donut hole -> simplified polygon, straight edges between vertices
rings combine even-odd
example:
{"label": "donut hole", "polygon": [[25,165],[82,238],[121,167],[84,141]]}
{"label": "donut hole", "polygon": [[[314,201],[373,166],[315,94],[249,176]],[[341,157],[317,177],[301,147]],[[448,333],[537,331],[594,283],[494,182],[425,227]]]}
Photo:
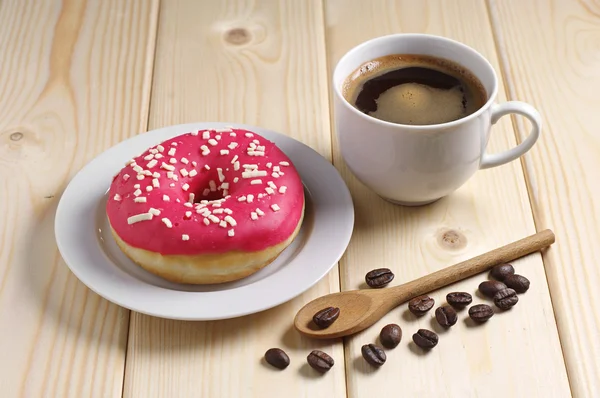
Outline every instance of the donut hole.
{"label": "donut hole", "polygon": [[223,192],[220,188],[216,191],[210,191],[205,197],[204,195],[206,187],[195,191],[194,196],[194,203],[199,203],[202,201],[206,200],[210,201],[223,199],[224,197]]}

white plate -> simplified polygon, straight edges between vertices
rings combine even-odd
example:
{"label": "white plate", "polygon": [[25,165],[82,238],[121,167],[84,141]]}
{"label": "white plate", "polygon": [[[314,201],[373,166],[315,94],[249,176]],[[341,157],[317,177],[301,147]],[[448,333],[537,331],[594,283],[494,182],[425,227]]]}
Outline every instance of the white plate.
{"label": "white plate", "polygon": [[[74,177],[62,195],[55,218],[55,234],[59,250],[70,269],[89,288],[106,299],[131,310],[158,317],[185,320],[217,320],[246,315],[268,309],[288,301],[304,292],[326,275],[342,256],[350,240],[354,222],[353,203],[347,187],[334,167],[311,148],[287,136],[258,127],[226,123],[196,123],[168,127],[148,132],[122,142],[95,158]],[[174,136],[195,130],[220,128],[231,126],[251,130],[272,141],[284,151],[295,165],[303,180],[307,199],[306,216],[300,232],[292,244],[272,263],[258,272],[239,281],[217,285],[188,285],[172,283],[147,272],[128,259],[120,250],[111,236],[105,211],[108,190],[113,176],[122,168],[125,162],[148,148]]]}

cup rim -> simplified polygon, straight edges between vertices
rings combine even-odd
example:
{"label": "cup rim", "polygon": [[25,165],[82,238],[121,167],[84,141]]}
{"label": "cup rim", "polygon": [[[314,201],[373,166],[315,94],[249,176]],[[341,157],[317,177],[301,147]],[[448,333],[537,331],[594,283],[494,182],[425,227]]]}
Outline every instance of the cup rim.
{"label": "cup rim", "polygon": [[[478,117],[488,109],[495,100],[498,90],[498,77],[496,71],[487,58],[473,48],[461,42],[442,36],[420,33],[399,33],[386,35],[376,37],[360,43],[349,50],[338,60],[331,76],[334,92],[338,96],[345,107],[355,114],[364,119],[383,126],[424,131],[438,130],[442,129],[451,128],[467,122]],[[340,88],[336,83],[335,78],[341,65],[352,55],[361,50],[372,45],[376,42],[396,38],[409,39],[418,37],[426,37],[457,46],[463,51],[471,53],[478,59],[492,72],[493,80],[493,87],[492,92],[488,94],[488,98],[485,104],[475,112],[462,118],[453,121],[442,123],[426,125],[415,125],[396,123],[385,121],[363,113],[354,107],[342,94]]]}

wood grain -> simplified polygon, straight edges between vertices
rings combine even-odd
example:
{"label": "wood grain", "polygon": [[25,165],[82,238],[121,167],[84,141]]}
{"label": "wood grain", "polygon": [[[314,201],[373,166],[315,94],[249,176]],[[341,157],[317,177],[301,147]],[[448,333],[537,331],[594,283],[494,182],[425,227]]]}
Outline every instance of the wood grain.
{"label": "wood grain", "polygon": [[[600,284],[600,269],[597,262],[600,257],[600,204],[598,200],[600,175],[600,131],[598,127],[598,110],[600,106],[600,3],[591,1],[536,1],[528,2],[506,1],[491,1],[489,5],[499,47],[503,49],[503,68],[510,96],[539,106],[545,123],[543,137],[530,154],[524,160],[536,224],[540,228],[550,225],[556,226],[557,240],[561,243],[545,254],[545,264],[573,395],[579,397],[597,396],[600,385],[600,304],[597,299],[597,288]],[[526,127],[519,118],[517,124],[520,140],[525,137]]]}
{"label": "wood grain", "polygon": [[61,193],[72,176],[94,156],[123,139],[145,129],[148,98],[144,91],[151,66],[152,38],[155,27],[155,3],[151,1],[107,2],[5,0],[0,3],[0,162],[0,281],[0,389],[2,397],[82,397],[86,396],[121,397],[128,322],[128,312],[102,299],[82,285],[70,272],[58,253],[54,238],[54,216]]}
{"label": "wood grain", "polygon": [[[390,313],[371,328],[348,339],[345,348],[348,371],[347,384],[349,397],[381,396],[440,397],[474,396],[487,397],[567,397],[570,393],[543,265],[540,255],[533,255],[513,263],[517,271],[532,280],[532,286],[513,309],[496,315],[484,325],[477,326],[469,322],[465,311],[459,312],[459,322],[448,331],[440,329],[431,312],[417,319],[404,307]],[[383,266],[393,269],[396,275],[393,284],[399,284],[534,233],[535,229],[524,177],[519,162],[479,172],[464,186],[452,195],[432,205],[420,208],[402,208],[383,201],[352,177],[336,149],[333,158],[351,188],[356,208],[357,223],[351,244],[340,264],[342,290],[353,289],[363,286],[365,272]],[[352,47],[372,37],[398,32],[424,32],[447,36],[463,42],[481,52],[498,71],[499,65],[485,3],[477,1],[444,2],[436,1],[358,1],[328,0],[326,4],[327,46],[330,73],[339,58]],[[379,331],[387,323],[398,323],[403,329],[403,340],[397,348],[388,351],[388,360],[382,368],[374,371],[359,354],[363,344],[376,342]],[[489,149],[495,152],[515,146],[515,137],[508,117],[493,128]],[[465,291],[474,294],[474,304],[486,301],[475,293],[478,284],[486,278],[481,275],[431,294],[438,306],[445,302],[445,295],[452,291]],[[440,343],[427,354],[411,343],[411,337],[421,327],[440,333]],[[501,86],[498,101],[506,100]]]}
{"label": "wood grain", "polygon": [[[331,152],[322,4],[318,1],[271,0],[253,1],[192,1],[162,1],[160,14],[149,128],[188,122],[215,121],[248,123],[280,131],[308,144],[326,158],[331,160]],[[124,391],[125,397],[243,397],[324,396],[339,397],[345,395],[343,350],[341,343],[315,342],[304,339],[292,328],[293,316],[302,304],[317,296],[340,290],[337,267],[316,286],[297,299],[271,310],[237,319],[215,322],[179,322],[132,314]],[[314,348],[320,348],[332,355],[337,364],[323,378],[307,365],[306,357]],[[265,350],[279,346],[289,354],[292,363],[284,372],[275,370],[262,361]]]}

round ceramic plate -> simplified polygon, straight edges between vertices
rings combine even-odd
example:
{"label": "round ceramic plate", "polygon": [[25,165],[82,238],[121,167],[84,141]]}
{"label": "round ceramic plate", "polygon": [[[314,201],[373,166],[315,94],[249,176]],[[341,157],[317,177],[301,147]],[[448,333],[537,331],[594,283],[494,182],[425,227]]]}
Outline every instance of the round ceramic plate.
{"label": "round ceramic plate", "polygon": [[[67,265],[76,276],[92,290],[106,299],[131,310],[154,316],[182,320],[212,320],[230,318],[258,312],[281,304],[303,293],[326,275],[342,256],[350,240],[354,222],[354,209],[349,191],[335,168],[311,148],[285,135],[254,126],[224,123],[196,123],[168,127],[148,132],[124,141],[98,156],[80,171],[72,180],[61,197],[55,220],[55,233],[58,247]],[[258,272],[239,281],[216,285],[189,285],[172,283],[147,272],[128,259],[118,248],[109,230],[105,209],[107,194],[112,179],[129,159],[164,140],[194,130],[222,128],[228,126],[249,129],[272,141],[287,154],[300,174],[305,187],[306,199],[306,215],[300,232],[291,245],[273,262]]]}

